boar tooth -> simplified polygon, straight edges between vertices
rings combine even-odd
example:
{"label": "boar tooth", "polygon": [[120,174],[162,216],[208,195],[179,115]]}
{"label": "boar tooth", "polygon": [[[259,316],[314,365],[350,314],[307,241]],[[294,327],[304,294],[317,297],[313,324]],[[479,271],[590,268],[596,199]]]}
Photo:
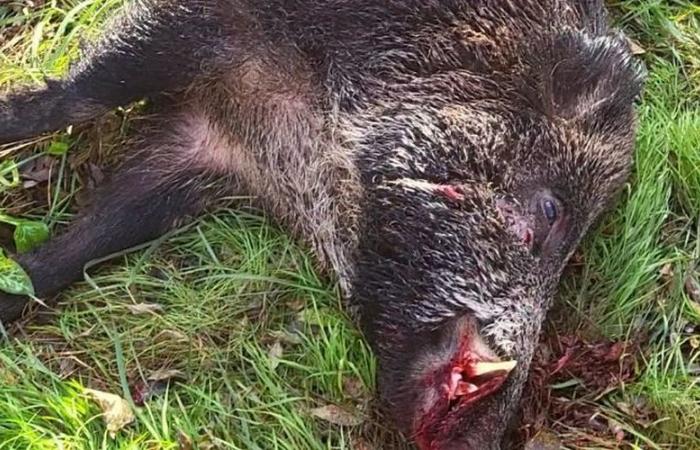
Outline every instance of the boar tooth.
{"label": "boar tooth", "polygon": [[479,390],[479,388],[477,385],[469,383],[461,382],[454,393],[455,397],[467,395],[475,392]]}
{"label": "boar tooth", "polygon": [[465,389],[467,394],[470,394],[475,392],[478,391],[479,387],[476,385],[468,383],[465,383]]}
{"label": "boar tooth", "polygon": [[518,363],[514,360],[509,361],[495,362],[478,362],[473,365],[473,376],[479,376],[489,374],[496,372],[505,372],[507,373],[513,370]]}

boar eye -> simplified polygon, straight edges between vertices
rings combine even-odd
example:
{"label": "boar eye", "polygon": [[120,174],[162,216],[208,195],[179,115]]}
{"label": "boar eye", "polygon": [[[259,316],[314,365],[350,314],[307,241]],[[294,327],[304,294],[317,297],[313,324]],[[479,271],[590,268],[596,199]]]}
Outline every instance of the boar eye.
{"label": "boar eye", "polygon": [[542,203],[542,211],[550,226],[551,226],[557,221],[558,215],[557,205],[555,201],[551,199],[545,199]]}

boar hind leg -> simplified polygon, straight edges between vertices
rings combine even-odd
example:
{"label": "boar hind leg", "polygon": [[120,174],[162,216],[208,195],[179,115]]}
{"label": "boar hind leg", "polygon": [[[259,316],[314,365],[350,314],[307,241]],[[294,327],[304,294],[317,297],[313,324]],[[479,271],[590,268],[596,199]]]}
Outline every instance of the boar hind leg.
{"label": "boar hind leg", "polygon": [[251,26],[246,19],[248,15],[237,0],[222,1],[212,0],[182,1],[141,0],[128,2],[120,15],[108,26],[102,36],[64,78],[49,81],[43,86],[27,89],[18,89],[5,96],[0,96],[0,143],[8,143],[89,120],[118,106],[165,92],[178,92],[185,89],[199,78],[209,78],[223,62],[238,61],[245,56],[243,45],[230,42],[233,35],[242,42],[246,41]]}
{"label": "boar hind leg", "polygon": [[[86,263],[157,238],[173,227],[198,214],[224,187],[231,188],[235,183],[230,176],[217,175],[186,156],[191,154],[193,143],[183,136],[172,133],[163,133],[160,139],[149,136],[148,143],[139,148],[107,184],[98,189],[86,210],[60,234],[29,254],[19,255],[16,259],[25,269],[32,280],[38,298],[48,298],[82,277]],[[7,323],[19,317],[29,299],[0,293],[0,322]]]}

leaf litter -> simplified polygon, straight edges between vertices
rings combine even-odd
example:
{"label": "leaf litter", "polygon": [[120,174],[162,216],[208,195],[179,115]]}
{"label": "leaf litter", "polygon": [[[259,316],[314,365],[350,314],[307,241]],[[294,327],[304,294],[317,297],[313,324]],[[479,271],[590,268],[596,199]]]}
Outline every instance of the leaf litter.
{"label": "leaf litter", "polygon": [[336,405],[327,405],[310,410],[310,414],[314,417],[335,425],[351,427],[361,425],[365,419],[358,413]]}
{"label": "leaf litter", "polygon": [[119,431],[120,431],[128,425],[135,421],[135,416],[128,402],[123,398],[117,395],[97,390],[90,389],[86,389],[85,393],[89,395],[100,407],[102,411],[102,416],[110,436],[114,439]]}

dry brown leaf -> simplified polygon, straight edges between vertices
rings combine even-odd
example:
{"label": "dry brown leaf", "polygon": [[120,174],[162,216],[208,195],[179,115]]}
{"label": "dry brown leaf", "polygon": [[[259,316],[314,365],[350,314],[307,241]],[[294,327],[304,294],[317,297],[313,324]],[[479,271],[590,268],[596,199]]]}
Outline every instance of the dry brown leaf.
{"label": "dry brown leaf", "polygon": [[646,53],[646,50],[636,41],[630,38],[627,38],[628,47],[633,55],[642,55]]}
{"label": "dry brown leaf", "polygon": [[24,180],[32,182],[36,185],[36,184],[48,181],[51,175],[52,167],[54,164],[54,158],[47,156],[42,156],[21,166],[21,175]]}
{"label": "dry brown leaf", "polygon": [[159,304],[145,303],[138,303],[140,304],[127,305],[127,309],[133,314],[135,315],[156,314],[163,311],[163,307]]}
{"label": "dry brown leaf", "polygon": [[216,443],[216,439],[211,430],[205,428],[200,435],[201,436],[196,443],[196,447],[201,450],[217,450],[221,447]]}
{"label": "dry brown leaf", "polygon": [[177,435],[178,445],[179,450],[194,450],[194,443],[191,437],[186,434],[182,431],[178,431]]}
{"label": "dry brown leaf", "polygon": [[164,381],[174,379],[184,379],[186,378],[185,374],[181,371],[176,369],[169,369],[163,368],[151,373],[147,378],[148,380],[153,381]]}
{"label": "dry brown leaf", "polygon": [[313,409],[310,412],[312,416],[333,424],[343,426],[357,426],[363,423],[363,419],[359,414],[351,412],[335,405],[329,405]]}
{"label": "dry brown leaf", "polygon": [[286,303],[288,307],[294,311],[300,311],[304,309],[307,305],[309,303],[305,300],[301,298],[297,298],[292,300],[291,300]]}
{"label": "dry brown leaf", "polygon": [[690,337],[689,342],[690,346],[695,350],[699,349],[700,347],[700,336],[696,335],[694,335]]}
{"label": "dry brown leaf", "polygon": [[692,275],[687,277],[685,281],[685,291],[689,298],[695,303],[700,304],[700,284],[696,278]]}
{"label": "dry brown leaf", "polygon": [[352,398],[356,400],[362,399],[368,396],[367,391],[362,381],[357,377],[343,377],[343,389],[345,394]]}
{"label": "dry brown leaf", "polygon": [[0,385],[9,387],[14,385],[17,384],[18,380],[15,374],[14,374],[8,370],[7,370],[0,368]]}
{"label": "dry brown leaf", "polygon": [[76,357],[66,357],[64,358],[60,358],[59,367],[59,374],[62,379],[66,379],[70,377],[77,369]]}
{"label": "dry brown leaf", "polygon": [[163,330],[154,337],[154,341],[157,342],[173,341],[178,342],[186,342],[190,339],[183,333],[179,331],[175,330]]}
{"label": "dry brown leaf", "polygon": [[274,339],[279,341],[284,344],[295,345],[300,345],[303,341],[302,337],[298,333],[294,333],[287,331],[274,331],[270,333],[270,337],[274,338]]}
{"label": "dry brown leaf", "polygon": [[270,358],[270,366],[272,370],[275,370],[279,365],[281,359],[283,355],[283,348],[280,342],[276,341],[271,347],[268,354]]}
{"label": "dry brown leaf", "polygon": [[668,282],[672,280],[673,276],[673,264],[671,263],[667,263],[660,269],[659,274],[662,282]]}
{"label": "dry brown leaf", "polygon": [[129,404],[125,399],[117,395],[96,390],[86,389],[85,393],[91,396],[97,402],[101,409],[103,418],[111,437],[115,438],[117,433],[136,419]]}

